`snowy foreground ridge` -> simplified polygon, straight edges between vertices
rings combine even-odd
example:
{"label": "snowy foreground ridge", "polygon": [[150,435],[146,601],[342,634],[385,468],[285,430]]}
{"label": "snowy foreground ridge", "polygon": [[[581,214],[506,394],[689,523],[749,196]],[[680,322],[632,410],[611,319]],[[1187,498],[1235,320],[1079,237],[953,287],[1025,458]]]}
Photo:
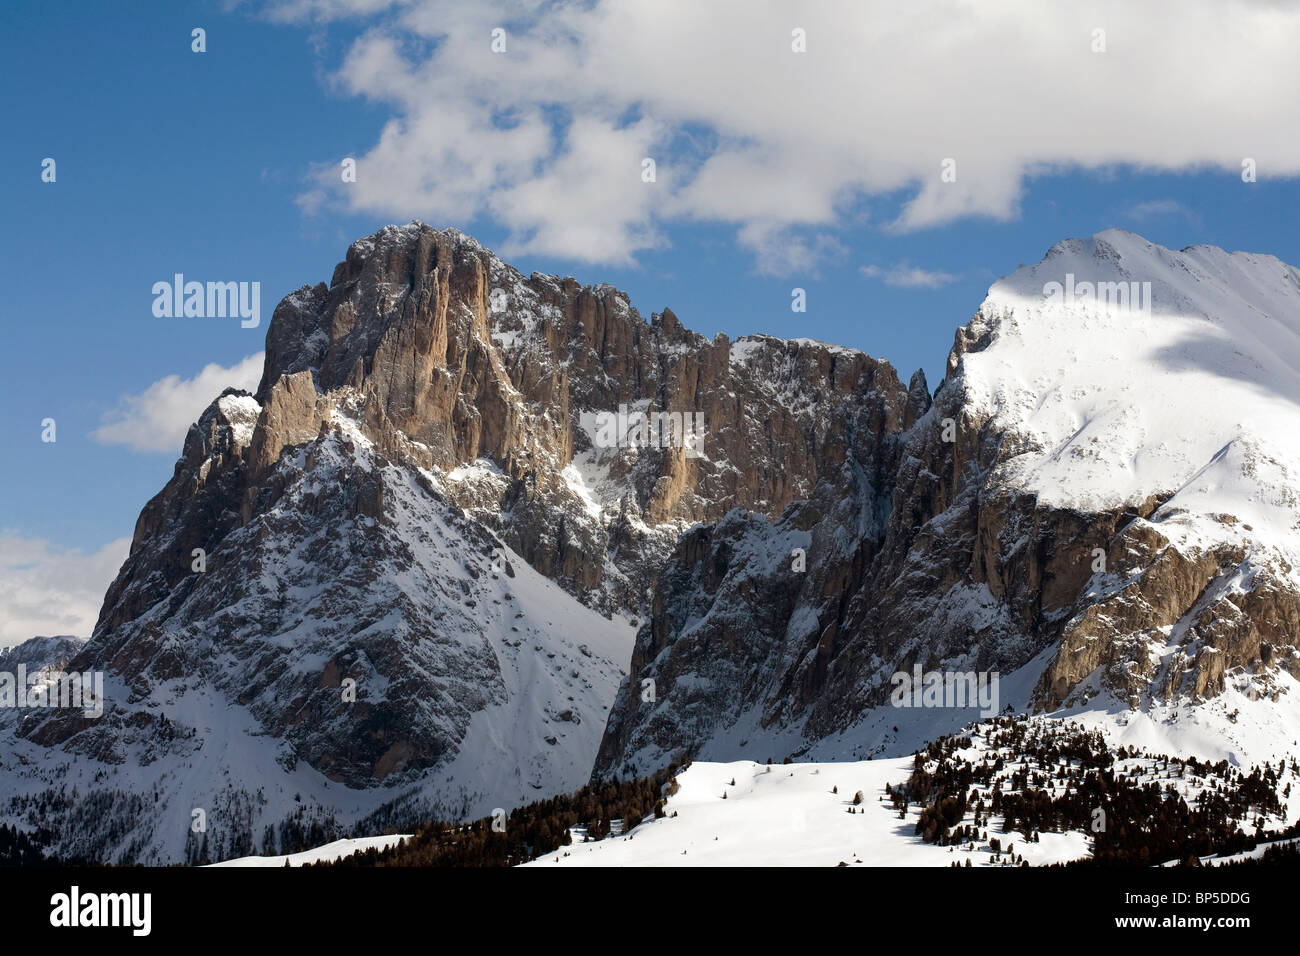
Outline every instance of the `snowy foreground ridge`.
{"label": "snowy foreground ridge", "polygon": [[[991,852],[967,854],[924,843],[914,836],[915,809],[902,821],[883,798],[886,784],[897,785],[909,777],[912,757],[868,761],[764,765],[748,761],[691,764],[677,779],[681,789],[665,804],[669,817],[645,822],[628,835],[583,844],[581,831],[575,832],[573,845],[533,862],[527,866],[833,866],[841,864],[870,866],[949,866],[970,856],[973,865],[993,865]],[[1088,855],[1086,839],[1080,834],[1054,834],[1025,852],[1033,865],[1060,862]],[[857,790],[864,795],[857,812],[849,813]]]}
{"label": "snowy foreground ridge", "polygon": [[[1260,767],[1241,768],[1234,759],[1219,762],[1171,757],[1137,744],[1171,743],[1148,728],[1129,733],[1088,721],[1022,717],[970,725],[945,747],[927,749],[923,755],[861,761],[764,764],[748,761],[691,763],[666,786],[662,816],[648,818],[628,831],[620,820],[611,821],[610,836],[591,840],[583,825],[569,828],[570,844],[537,857],[528,866],[1041,866],[1087,860],[1099,851],[1094,824],[1105,830],[1107,806],[1112,828],[1134,822],[1141,830],[1147,817],[1133,815],[1133,803],[1110,790],[1082,786],[1097,766],[1090,755],[1104,753],[1106,770],[1127,793],[1165,791],[1192,808],[1240,792],[1245,776],[1257,777]],[[1279,836],[1300,821],[1300,802],[1288,798],[1300,782],[1300,766],[1292,759],[1265,765],[1276,770],[1277,803],[1267,797],[1275,782],[1269,782],[1232,815],[1260,842],[1252,849],[1199,855],[1203,865],[1259,858],[1270,845],[1292,842]],[[947,824],[951,838],[935,840],[925,816],[938,797],[916,800],[918,768],[932,782],[941,778],[941,763],[973,770],[960,789],[970,800]],[[340,841],[289,857],[247,857],[225,865],[278,866],[335,860],[355,852],[395,845],[401,836]],[[1074,824],[1042,826],[1027,818],[1022,793],[1033,803],[1058,799],[1100,806]],[[1174,865],[1186,859],[1175,850],[1158,851],[1140,859],[1150,865]]]}
{"label": "snowy foreground ridge", "polygon": [[210,865],[214,867],[299,867],[309,864],[335,861],[359,852],[363,852],[371,848],[384,849],[402,840],[406,835],[399,834],[374,837],[341,839],[317,848],[292,854],[283,855],[242,857]]}
{"label": "snowy foreground ridge", "polygon": [[[971,866],[1048,865],[1086,859],[1092,855],[1092,835],[1081,830],[1041,831],[1031,841],[1019,830],[1004,831],[1004,818],[997,813],[975,830],[983,835],[951,847],[928,843],[915,833],[921,807],[913,803],[900,816],[885,788],[901,786],[913,771],[913,757],[866,761],[764,765],[748,761],[692,764],[676,778],[680,788],[666,803],[666,817],[645,821],[629,833],[585,843],[582,829],[572,830],[573,844],[525,865],[534,866]],[[1213,781],[1173,771],[1158,758],[1136,756],[1119,762],[1123,771],[1139,784],[1175,788],[1190,805]],[[1277,831],[1300,820],[1300,801],[1290,800],[1282,814],[1265,816],[1266,830]],[[1258,858],[1268,844],[1263,842],[1253,850],[1217,859],[1203,856],[1202,863]],[[986,752],[979,738],[965,755],[976,758]],[[1059,796],[1066,791],[1064,786],[1047,788],[1048,795]],[[1158,864],[1177,864],[1180,860],[1154,860]],[[1294,772],[1282,779],[1297,784]]]}
{"label": "snowy foreground ridge", "polygon": [[[643,823],[630,834],[584,844],[582,830],[573,831],[574,844],[526,866],[831,866],[840,864],[886,866],[950,866],[956,856],[946,848],[925,844],[911,834],[917,811],[901,822],[886,802],[877,802],[887,783],[895,785],[908,778],[912,757],[885,760],[819,764],[763,765],[748,761],[691,764],[677,779],[680,789],[665,806],[671,816]],[[382,848],[401,840],[401,836],[339,840],[325,846],[288,856],[246,857],[222,862],[216,866],[284,867],[333,860],[373,847]],[[1044,834],[1039,844],[1027,845],[1024,854],[1033,866],[1066,861],[1088,855],[1087,839],[1081,834]],[[970,856],[973,865],[994,865],[991,852],[956,853],[962,863]],[[857,790],[865,798],[855,814],[848,813]]]}

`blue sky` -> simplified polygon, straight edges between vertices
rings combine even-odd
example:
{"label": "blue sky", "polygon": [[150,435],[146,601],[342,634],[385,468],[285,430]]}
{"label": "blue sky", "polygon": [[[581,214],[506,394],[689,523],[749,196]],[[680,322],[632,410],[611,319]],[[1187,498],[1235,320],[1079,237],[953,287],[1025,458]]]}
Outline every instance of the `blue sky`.
{"label": "blue sky", "polygon": [[[854,105],[889,111],[907,80],[842,98],[860,66],[816,51],[835,24],[809,30],[808,60],[789,57],[789,17],[762,3],[753,18],[775,38],[755,67],[755,47],[740,50],[734,90],[714,78],[680,90],[653,70],[628,89],[606,91],[609,66],[591,62],[573,78],[547,58],[565,42],[599,44],[602,30],[630,31],[593,3],[539,16],[530,3],[448,14],[448,5],[356,0],[297,0],[281,4],[45,2],[9,0],[0,16],[4,138],[0,138],[4,349],[0,429],[7,465],[0,473],[0,594],[32,603],[39,571],[56,604],[70,574],[100,595],[121,554],[100,550],[130,535],[141,506],[169,479],[180,443],[147,450],[91,434],[140,406],[122,403],[172,375],[179,387],[210,365],[229,370],[261,350],[274,303],[300,285],[326,281],[352,239],[411,218],[464,229],[520,267],[623,287],[644,316],[667,306],[700,333],[803,335],[856,347],[893,362],[904,379],[919,366],[937,386],[954,330],[972,316],[990,283],[1064,238],[1121,226],[1174,249],[1198,242],[1269,253],[1300,264],[1300,158],[1293,148],[1296,65],[1270,71],[1263,36],[1295,36],[1295,16],[1242,4],[1260,18],[1232,48],[1197,51],[1160,42],[1160,23],[1111,17],[1111,52],[1087,60],[1088,21],[1023,26],[1083,50],[1075,70],[1114,69],[1114,78],[1063,81],[1059,111],[1020,102],[1016,121],[1030,144],[991,150],[988,136],[1007,144],[1007,99],[952,103],[931,114],[853,116]],[[236,319],[155,318],[151,286],[179,271],[189,278],[261,282],[262,326],[244,330]],[[1154,98],[1149,112],[1123,113],[1164,61],[1180,64],[1188,55],[1261,70],[1242,79],[1250,97],[1217,85]],[[821,71],[780,81],[806,85],[781,123],[737,109],[751,65],[757,82],[808,61]],[[946,155],[971,156],[986,178],[954,206],[930,200],[924,170]],[[661,187],[608,185],[584,165],[611,156],[658,155]],[[535,149],[519,169],[482,175],[531,128]],[[334,183],[340,158],[358,157],[366,187],[349,194]],[[506,23],[515,51],[489,61],[488,32],[492,22]],[[1216,14],[1193,3],[1185,19],[1224,44]],[[577,225],[607,216],[614,226],[587,242],[573,241]],[[1261,156],[1259,182],[1242,183],[1238,156]],[[878,125],[881,139],[857,139],[844,125]],[[806,288],[808,312],[790,312],[790,289]],[[206,29],[206,53],[191,52],[192,28]],[[946,150],[910,133],[936,126]],[[41,421],[57,420],[57,442],[41,442]],[[43,158],[56,159],[57,181],[41,182]],[[1073,140],[1071,130],[1091,123],[1097,135]],[[833,109],[841,119],[817,125],[818,111]],[[591,115],[605,124],[584,132],[579,121]],[[702,58],[677,49],[685,67]],[[733,196],[711,182],[738,182]],[[734,42],[751,43],[748,24]]]}

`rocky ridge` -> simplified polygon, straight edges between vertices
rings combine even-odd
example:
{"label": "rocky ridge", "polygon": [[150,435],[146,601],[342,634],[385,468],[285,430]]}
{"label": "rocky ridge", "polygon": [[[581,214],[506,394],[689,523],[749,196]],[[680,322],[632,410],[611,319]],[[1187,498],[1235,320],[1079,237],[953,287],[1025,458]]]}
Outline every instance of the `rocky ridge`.
{"label": "rocky ridge", "polygon": [[[11,789],[40,799],[50,776],[126,776],[123,793],[161,792],[172,808],[172,826],[123,823],[111,838],[69,838],[66,850],[119,861],[203,856],[205,844],[183,830],[192,807],[223,806],[222,850],[242,853],[309,793],[314,814],[340,820],[405,807],[408,816],[481,813],[573,787],[585,780],[631,643],[630,621],[645,615],[663,559],[685,528],[738,510],[775,516],[853,458],[886,475],[896,436],[928,398],[901,385],[891,366],[851,350],[806,341],[706,339],[685,329],[668,309],[646,322],[616,289],[537,274],[525,278],[464,234],[413,223],[353,243],[329,284],[302,288],[280,302],[268,327],[264,376],[256,393],[224,392],[191,428],[171,481],[140,513],[128,559],[108,591],[94,635],[69,666],[106,672],[108,703],[102,719],[58,711],[27,715],[12,728],[20,757]],[[621,408],[703,414],[707,429],[699,458],[680,447],[602,446],[594,421]],[[68,801],[69,833],[91,801]]]}
{"label": "rocky ridge", "polygon": [[[933,406],[900,436],[896,468],[880,483],[846,467],[772,523],[737,515],[684,535],[660,579],[651,618],[642,628],[596,763],[595,776],[634,773],[672,758],[730,759],[819,753],[833,740],[839,756],[868,755],[917,746],[975,714],[970,708],[942,711],[909,737],[904,713],[887,705],[897,672],[994,672],[1017,677],[1007,706],[1032,710],[1228,707],[1227,697],[1266,701],[1294,730],[1300,635],[1300,506],[1293,492],[1300,456],[1294,440],[1295,357],[1300,336],[1300,272],[1275,259],[1200,247],[1175,254],[1125,232],[1055,246],[1043,262],[997,284],[971,323],[958,331]],[[1148,314],[1078,302],[1053,311],[1042,304],[1047,282],[1078,280],[1147,282],[1156,305]],[[1185,343],[1220,336],[1255,349],[1194,348]],[[794,570],[793,547],[807,548],[807,571]],[[1271,406],[1254,394],[1255,384],[1271,387]]]}

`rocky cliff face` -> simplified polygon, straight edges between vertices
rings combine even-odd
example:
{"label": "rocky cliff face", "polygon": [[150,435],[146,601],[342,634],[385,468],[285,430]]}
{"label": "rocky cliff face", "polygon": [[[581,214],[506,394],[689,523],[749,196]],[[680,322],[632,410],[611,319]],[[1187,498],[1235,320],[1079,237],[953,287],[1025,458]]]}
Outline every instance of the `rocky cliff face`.
{"label": "rocky cliff face", "polygon": [[[925,389],[905,389],[890,366],[854,351],[806,341],[706,339],[685,329],[667,309],[646,322],[617,290],[539,274],[525,278],[463,234],[411,223],[354,243],[328,285],[302,288],[278,305],[268,329],[264,376],[255,395],[228,390],[192,426],[171,481],[140,513],[129,557],[108,593],[93,638],[71,666],[107,673],[107,713],[99,719],[64,711],[27,715],[13,729],[24,767],[12,787],[38,798],[40,784],[81,758],[119,778],[115,795],[66,803],[69,833],[92,805],[126,805],[141,789],[159,793],[170,809],[104,838],[70,838],[65,850],[114,861],[203,855],[188,825],[192,808],[206,808],[223,852],[255,851],[263,831],[306,802],[319,818],[350,819],[403,806],[410,816],[479,814],[575,787],[587,778],[612,697],[630,654],[632,624],[648,610],[660,567],[685,528],[735,512],[775,516],[844,468],[866,469],[868,485],[890,471],[896,435],[919,415]],[[604,426],[619,413],[702,415],[699,442],[638,445]]]}
{"label": "rocky cliff face", "polygon": [[[284,447],[309,439],[341,400],[355,410],[359,426],[388,455],[448,473],[482,460],[498,473],[496,481],[452,481],[452,500],[501,532],[508,546],[581,599],[605,610],[637,611],[643,606],[658,565],[682,528],[740,507],[773,516],[810,493],[823,473],[837,469],[855,432],[867,432],[878,445],[900,426],[909,401],[892,368],[853,350],[753,336],[733,344],[722,335],[711,341],[684,328],[669,309],[646,322],[616,289],[536,274],[525,278],[466,236],[413,224],[354,243],[329,284],[301,290],[280,303],[268,332],[266,366],[256,400],[267,409],[268,421],[253,438],[253,479],[272,465]],[[680,448],[599,448],[592,417],[622,409],[703,414],[706,432],[699,458]],[[241,505],[245,522],[259,505],[250,498]]]}
{"label": "rocky cliff face", "polygon": [[64,668],[76,655],[86,643],[83,639],[67,635],[57,636],[37,636],[12,647],[0,649],[0,671],[13,672],[20,663],[32,672],[48,668],[56,670]]}
{"label": "rocky cliff face", "polygon": [[[1300,462],[1294,429],[1300,332],[1300,272],[1274,259],[1199,248],[1173,254],[1125,232],[1055,246],[1044,262],[997,284],[973,321],[958,332],[934,406],[899,436],[888,474],[845,466],[772,524],[739,514],[684,536],[662,576],[596,761],[596,776],[634,772],[686,754],[712,759],[877,753],[916,745],[975,716],[972,708],[937,709],[908,737],[910,712],[890,707],[891,677],[898,672],[995,672],[1009,678],[1001,703],[1020,709],[1188,708],[1230,692],[1293,712],[1297,709],[1300,507],[1293,489]],[[1089,301],[1051,302],[1043,289],[1073,281],[1146,283],[1155,308],[1103,307]],[[807,549],[807,572],[794,571],[794,547]]]}

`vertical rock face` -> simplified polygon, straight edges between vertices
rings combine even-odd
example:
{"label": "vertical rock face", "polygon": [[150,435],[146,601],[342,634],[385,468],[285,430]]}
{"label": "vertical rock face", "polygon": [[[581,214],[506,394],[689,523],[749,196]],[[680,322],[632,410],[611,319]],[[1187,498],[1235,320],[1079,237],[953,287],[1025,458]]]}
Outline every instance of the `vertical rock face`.
{"label": "vertical rock face", "polygon": [[[846,468],[866,468],[868,485],[890,470],[898,432],[917,416],[925,385],[904,387],[890,366],[857,352],[807,341],[707,339],[687,330],[668,309],[646,322],[616,289],[542,275],[523,276],[461,233],[411,223],[354,243],[328,285],[302,288],[279,303],[268,329],[264,375],[255,395],[227,390],[190,430],[172,479],[140,514],[129,557],[109,590],[92,639],[70,666],[105,673],[107,700],[103,718],[60,710],[26,714],[12,726],[13,746],[25,756],[7,787],[58,808],[63,851],[117,862],[250,853],[279,843],[286,815],[318,822],[479,814],[575,787],[587,779],[611,701],[630,654],[634,620],[649,612],[658,571],[686,528],[733,514],[764,523]],[[693,443],[629,441],[627,421],[664,412],[703,427]],[[208,812],[207,849],[188,827],[192,807]],[[39,790],[41,783],[67,775],[84,795]],[[91,820],[107,806],[121,823],[95,831]],[[156,813],[136,814],[140,793],[158,794]]]}
{"label": "vertical rock face", "polygon": [[[660,579],[650,619],[641,629],[597,759],[595,776],[636,772],[685,754],[713,758],[876,752],[922,743],[898,736],[903,714],[889,705],[893,674],[914,671],[1016,673],[1014,708],[1140,707],[1166,713],[1193,708],[1228,690],[1295,713],[1300,639],[1300,503],[1293,489],[1300,470],[1300,272],[1274,259],[1199,247],[1176,254],[1124,232],[1054,246],[1043,262],[996,284],[973,322],[958,331],[934,406],[926,411],[921,382],[912,381],[904,430],[884,475],[853,466],[822,475],[823,484],[773,524],[731,517],[683,538]],[[929,736],[958,726],[975,712],[958,709],[923,726]],[[792,547],[807,548],[807,572],[792,571]],[[1092,291],[1062,302],[1076,282]]]}
{"label": "vertical rock face", "polygon": [[[254,449],[259,468],[323,418],[328,401],[314,409],[303,407],[306,373],[320,394],[347,401],[365,433],[388,453],[448,472],[481,460],[491,462],[501,480],[467,482],[451,491],[456,502],[497,527],[511,547],[584,600],[603,609],[639,610],[660,559],[681,529],[696,521],[711,521],[737,507],[776,517],[790,502],[808,496],[824,473],[838,469],[852,440],[881,443],[916,415],[917,383],[905,390],[891,367],[854,351],[807,341],[785,342],[756,335],[731,344],[723,335],[711,340],[685,329],[669,309],[646,322],[616,289],[536,274],[526,278],[461,233],[411,224],[354,243],[329,286],[306,287],[280,303],[268,333],[265,371],[256,398],[269,409],[264,448]],[[682,448],[626,449],[597,447],[596,416],[620,412],[702,414],[704,435],[696,457]],[[620,579],[632,570],[643,580],[638,587]]]}

